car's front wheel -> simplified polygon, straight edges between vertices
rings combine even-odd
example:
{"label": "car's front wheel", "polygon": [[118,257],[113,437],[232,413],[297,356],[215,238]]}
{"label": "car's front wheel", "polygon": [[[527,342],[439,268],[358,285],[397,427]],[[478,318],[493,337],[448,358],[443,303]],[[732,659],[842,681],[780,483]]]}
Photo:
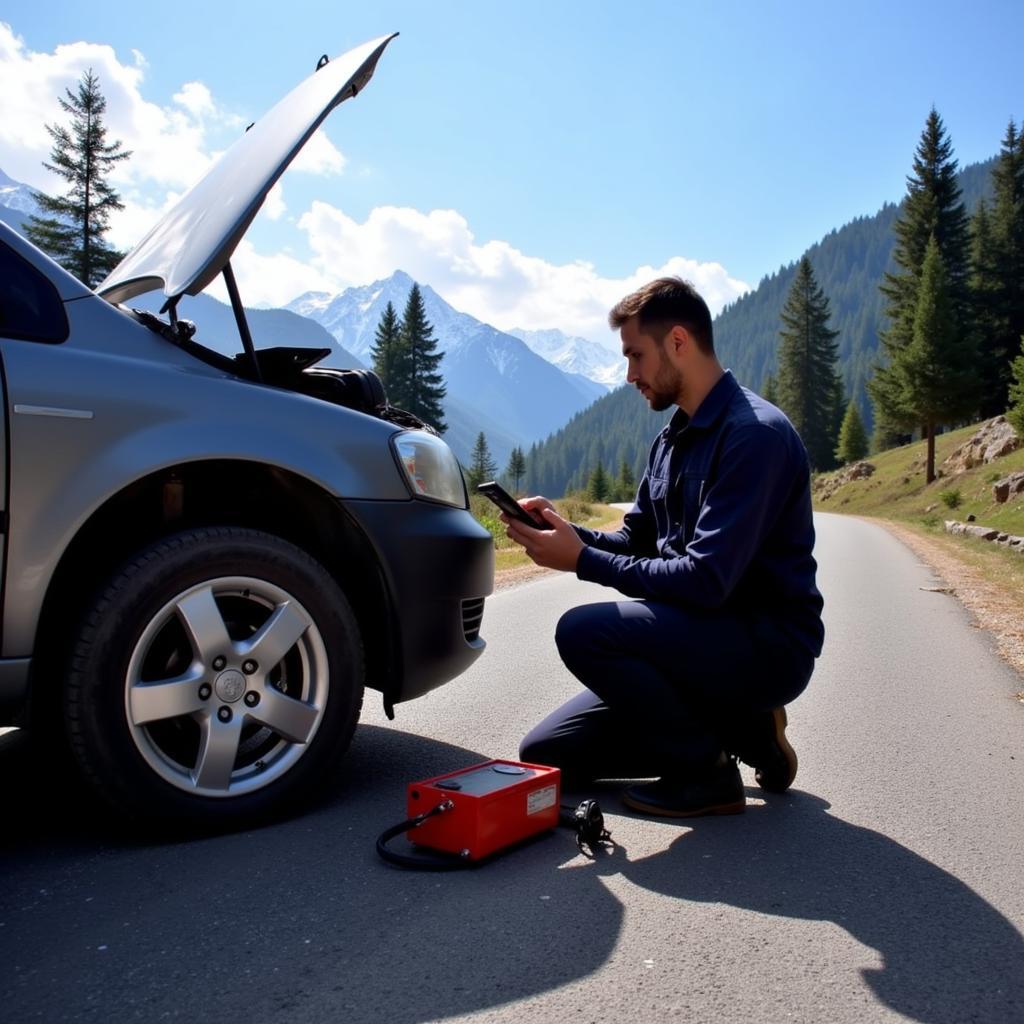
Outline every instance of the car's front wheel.
{"label": "car's front wheel", "polygon": [[364,667],[358,627],[348,602],[331,575],[304,551],[278,537],[245,528],[194,529],[167,538],[142,551],[118,571],[85,616],[76,642],[65,692],[65,714],[74,754],[106,800],[135,817],[209,824],[232,824],[261,819],[304,800],[324,785],[350,743],[362,702]]}

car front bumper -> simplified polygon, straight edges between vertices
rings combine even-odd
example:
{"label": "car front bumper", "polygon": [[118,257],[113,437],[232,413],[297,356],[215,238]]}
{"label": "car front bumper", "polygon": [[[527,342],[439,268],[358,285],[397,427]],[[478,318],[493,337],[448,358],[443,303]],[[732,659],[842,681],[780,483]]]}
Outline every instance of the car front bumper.
{"label": "car front bumper", "polygon": [[479,633],[485,598],[492,592],[494,579],[494,545],[492,536],[465,510],[417,500],[405,502],[350,501],[345,504],[375,549],[388,590],[398,651],[393,652],[394,676],[382,684],[387,705],[410,700],[448,682],[466,670],[481,654],[486,644]]}

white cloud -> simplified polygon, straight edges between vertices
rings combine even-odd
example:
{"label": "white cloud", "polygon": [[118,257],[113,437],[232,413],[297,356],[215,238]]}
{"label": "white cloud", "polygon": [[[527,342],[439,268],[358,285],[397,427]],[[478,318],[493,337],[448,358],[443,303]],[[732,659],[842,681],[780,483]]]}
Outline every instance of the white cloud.
{"label": "white cloud", "polygon": [[337,149],[323,131],[319,130],[309,140],[292,163],[290,169],[319,175],[336,175],[342,173],[347,163],[345,156]]}
{"label": "white cloud", "polygon": [[144,99],[141,90],[147,65],[143,54],[133,50],[133,64],[122,64],[110,46],[80,42],[60,45],[50,54],[29,51],[8,25],[0,22],[0,95],[4,95],[4,115],[0,122],[0,165],[14,178],[43,189],[53,189],[56,183],[40,165],[49,156],[51,141],[44,125],[67,120],[56,101],[68,88],[75,91],[83,72],[91,68],[98,78],[107,104],[105,119],[109,141],[120,140],[133,157],[116,167],[111,177],[121,188],[137,184],[153,194],[161,188],[181,190],[191,185],[210,164],[207,122],[221,123],[232,120],[218,112],[206,87],[196,82],[187,83],[175,98],[176,104],[165,108]]}
{"label": "white cloud", "polygon": [[750,289],[746,283],[730,276],[721,264],[675,256],[659,267],[641,266],[626,277],[602,277],[591,263],[580,261],[559,265],[524,253],[501,240],[477,244],[465,218],[454,210],[434,210],[427,214],[410,208],[378,207],[361,224],[327,203],[316,202],[299,220],[299,227],[307,233],[315,270],[332,284],[331,292],[386,277],[399,267],[439,292],[452,305],[502,329],[517,327],[532,329],[555,328],[617,348],[617,341],[607,327],[607,311],[624,295],[656,277],[673,273],[693,282],[715,314],[725,305]]}
{"label": "white cloud", "polygon": [[261,212],[262,216],[266,217],[274,221],[280,220],[287,211],[287,208],[283,196],[283,190],[280,180],[271,189],[264,202]]}
{"label": "white cloud", "polygon": [[[269,256],[258,253],[247,239],[242,239],[231,261],[243,301],[247,306],[280,307],[308,290],[329,291],[336,290],[334,280],[309,263],[285,251]],[[229,301],[221,277],[214,283],[206,290],[224,301]]]}
{"label": "white cloud", "polygon": [[216,110],[211,93],[207,87],[201,82],[193,81],[184,84],[180,92],[173,96],[173,100],[198,119],[215,114]]}
{"label": "white cloud", "polygon": [[180,197],[180,193],[167,192],[159,203],[144,196],[134,189],[128,189],[120,195],[125,209],[112,213],[110,220],[110,228],[106,237],[115,248],[127,250],[135,246],[164,213],[168,211]]}
{"label": "white cloud", "polygon": [[[67,120],[56,100],[69,88],[74,92],[84,71],[91,68],[98,78],[107,104],[105,119],[108,141],[120,140],[133,156],[115,167],[110,177],[121,193],[138,207],[164,208],[168,194],[185,192],[207,169],[218,154],[243,132],[246,120],[220,106],[204,82],[186,81],[164,107],[143,97],[147,60],[140,51],[131,50],[131,63],[122,63],[111,46],[80,42],[58,45],[52,53],[32,52],[7,24],[0,20],[0,94],[3,98],[3,115],[0,119],[0,165],[11,177],[45,191],[60,191],[63,185],[41,166],[49,157],[52,142],[45,125]],[[345,168],[345,157],[322,132],[316,133],[295,165],[305,172],[324,175],[338,174]],[[271,196],[270,213],[279,217],[285,212],[280,192]],[[118,218],[121,225],[128,224],[129,217]]]}

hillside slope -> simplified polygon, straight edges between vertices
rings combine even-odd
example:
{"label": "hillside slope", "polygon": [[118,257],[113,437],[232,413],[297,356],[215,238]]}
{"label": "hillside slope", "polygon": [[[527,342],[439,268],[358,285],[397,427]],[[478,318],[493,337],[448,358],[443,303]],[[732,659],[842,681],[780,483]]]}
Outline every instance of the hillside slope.
{"label": "hillside slope", "polygon": [[569,423],[527,454],[526,491],[556,496],[584,487],[592,470],[599,462],[614,476],[618,476],[623,459],[630,465],[637,480],[642,472],[653,439],[675,409],[652,414],[646,401],[633,386],[624,385],[573,417]]}
{"label": "hillside slope", "polygon": [[[874,419],[865,386],[879,357],[878,334],[885,327],[884,306],[879,287],[887,270],[892,270],[893,228],[900,209],[896,204],[887,204],[873,216],[859,217],[829,234],[806,250],[818,282],[829,299],[832,315],[831,326],[840,332],[838,337],[839,361],[847,393],[854,395],[869,431]],[[795,274],[798,259],[761,280],[757,288],[725,308],[715,321],[716,346],[725,365],[732,368],[741,382],[756,390],[762,388],[767,375],[777,373],[780,315]],[[964,168],[959,177],[965,207],[973,212],[982,196],[991,196],[991,171],[997,161],[993,159]]]}
{"label": "hillside slope", "polygon": [[966,471],[956,471],[944,463],[953,452],[976,434],[980,423],[939,435],[936,441],[936,466],[940,476],[930,484],[925,483],[926,442],[920,441],[870,456],[865,461],[874,469],[868,476],[845,481],[846,469],[819,475],[814,482],[814,503],[817,510],[874,516],[931,527],[940,526],[943,520],[953,519],[964,520],[972,514],[978,523],[1010,534],[1024,535],[1024,503],[1019,499],[1001,503],[995,500],[992,486],[997,480],[1024,469],[1024,447]]}
{"label": "hillside slope", "polygon": [[[872,217],[861,217],[832,232],[807,251],[819,283],[830,299],[832,327],[841,331],[838,340],[840,366],[848,393],[854,394],[869,432],[874,415],[864,387],[878,359],[878,334],[885,322],[879,286],[891,264],[894,224],[900,207],[889,203]],[[528,462],[529,489],[555,495],[583,485],[599,459],[616,474],[623,457],[638,471],[644,464],[651,440],[663,421],[652,417],[640,395],[626,386],[596,401],[536,448]],[[714,323],[716,348],[724,365],[732,369],[740,383],[759,391],[768,373],[777,373],[780,315],[797,268],[796,261],[763,278],[758,287],[723,310]],[[974,210],[981,197],[990,195],[993,159],[966,168],[959,177],[967,209]]]}

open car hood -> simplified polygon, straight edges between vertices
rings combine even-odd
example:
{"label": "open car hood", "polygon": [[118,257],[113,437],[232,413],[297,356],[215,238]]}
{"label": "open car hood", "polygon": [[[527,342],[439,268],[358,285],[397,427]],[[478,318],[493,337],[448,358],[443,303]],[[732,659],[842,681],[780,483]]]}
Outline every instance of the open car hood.
{"label": "open car hood", "polygon": [[363,44],[326,63],[283,98],[226,151],[215,164],[156,225],[95,290],[109,302],[123,302],[139,294],[160,288],[172,302],[184,294],[197,295],[222,271],[270,190],[331,109],[363,89],[372,76],[380,56],[396,33]]}

